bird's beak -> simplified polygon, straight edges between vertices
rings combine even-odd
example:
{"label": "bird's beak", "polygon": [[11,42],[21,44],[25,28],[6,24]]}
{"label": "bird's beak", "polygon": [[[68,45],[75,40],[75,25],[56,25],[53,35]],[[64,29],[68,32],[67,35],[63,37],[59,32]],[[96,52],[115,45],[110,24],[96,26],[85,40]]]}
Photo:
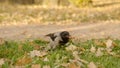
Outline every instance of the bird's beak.
{"label": "bird's beak", "polygon": [[68,39],[72,39],[75,38],[70,35],[66,37],[70,38]]}

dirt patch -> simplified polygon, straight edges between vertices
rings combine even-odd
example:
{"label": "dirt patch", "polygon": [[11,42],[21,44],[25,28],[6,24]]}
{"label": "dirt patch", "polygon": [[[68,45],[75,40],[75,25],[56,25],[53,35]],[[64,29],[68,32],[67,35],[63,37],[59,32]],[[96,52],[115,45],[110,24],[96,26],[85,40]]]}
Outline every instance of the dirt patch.
{"label": "dirt patch", "polygon": [[87,24],[71,25],[40,25],[36,24],[32,25],[32,24],[27,25],[11,26],[1,26],[0,29],[0,38],[2,38],[8,40],[19,40],[34,39],[40,39],[38,38],[42,39],[47,40],[47,38],[43,36],[49,33],[57,32],[67,30],[68,32],[69,30],[72,35],[73,36],[78,39],[80,38],[81,39],[93,39],[104,38],[109,37],[117,39],[120,39],[120,22],[102,22],[100,23],[92,23],[88,24],[87,22]]}

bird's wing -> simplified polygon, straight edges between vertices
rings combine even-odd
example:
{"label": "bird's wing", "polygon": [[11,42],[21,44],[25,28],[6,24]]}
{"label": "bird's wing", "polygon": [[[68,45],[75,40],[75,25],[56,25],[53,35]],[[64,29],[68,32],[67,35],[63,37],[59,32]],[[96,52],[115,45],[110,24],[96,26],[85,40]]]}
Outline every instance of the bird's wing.
{"label": "bird's wing", "polygon": [[52,48],[53,49],[57,48],[55,47],[58,46],[60,41],[62,40],[59,34],[54,34],[55,37],[54,42],[51,38],[49,45],[48,46],[50,50]]}
{"label": "bird's wing", "polygon": [[51,34],[44,35],[50,37],[52,40],[53,42],[57,36],[54,35],[54,33],[49,33]]}
{"label": "bird's wing", "polygon": [[50,44],[52,48],[53,49],[54,49],[59,45],[61,45],[59,43],[61,39],[61,38],[57,36],[54,41],[51,41]]}

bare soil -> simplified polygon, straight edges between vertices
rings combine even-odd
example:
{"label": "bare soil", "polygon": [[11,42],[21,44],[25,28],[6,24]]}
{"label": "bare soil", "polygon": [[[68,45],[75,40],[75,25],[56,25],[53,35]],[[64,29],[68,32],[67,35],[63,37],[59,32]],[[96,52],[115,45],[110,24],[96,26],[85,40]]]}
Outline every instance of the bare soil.
{"label": "bare soil", "polygon": [[75,25],[47,25],[33,24],[23,25],[19,25],[13,26],[15,25],[5,26],[0,26],[0,38],[2,38],[6,40],[19,40],[34,39],[40,39],[47,40],[47,39],[44,35],[48,34],[49,33],[58,32],[66,30],[70,32],[72,36],[73,36],[77,39],[94,39],[105,38],[110,37],[114,39],[120,39],[120,22],[103,22],[99,23],[87,23]]}

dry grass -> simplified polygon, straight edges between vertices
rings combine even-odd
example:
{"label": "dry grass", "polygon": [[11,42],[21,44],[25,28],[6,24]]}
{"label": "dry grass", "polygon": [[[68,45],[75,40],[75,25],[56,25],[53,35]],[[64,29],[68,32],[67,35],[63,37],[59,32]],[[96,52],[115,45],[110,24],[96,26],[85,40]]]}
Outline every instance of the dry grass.
{"label": "dry grass", "polygon": [[4,4],[0,4],[0,23],[3,24],[9,24],[7,25],[14,24],[14,25],[21,24],[33,24],[37,23],[44,24],[74,24],[72,23],[77,24],[87,22],[93,22],[95,23],[101,21],[109,21],[113,20],[112,21],[116,20],[119,21],[120,19],[120,2],[113,2],[115,1],[109,2],[109,1],[105,3],[101,3],[105,1],[100,2],[99,0],[93,0],[94,2],[94,7],[81,8],[69,7],[49,7],[38,5],[16,5]]}

